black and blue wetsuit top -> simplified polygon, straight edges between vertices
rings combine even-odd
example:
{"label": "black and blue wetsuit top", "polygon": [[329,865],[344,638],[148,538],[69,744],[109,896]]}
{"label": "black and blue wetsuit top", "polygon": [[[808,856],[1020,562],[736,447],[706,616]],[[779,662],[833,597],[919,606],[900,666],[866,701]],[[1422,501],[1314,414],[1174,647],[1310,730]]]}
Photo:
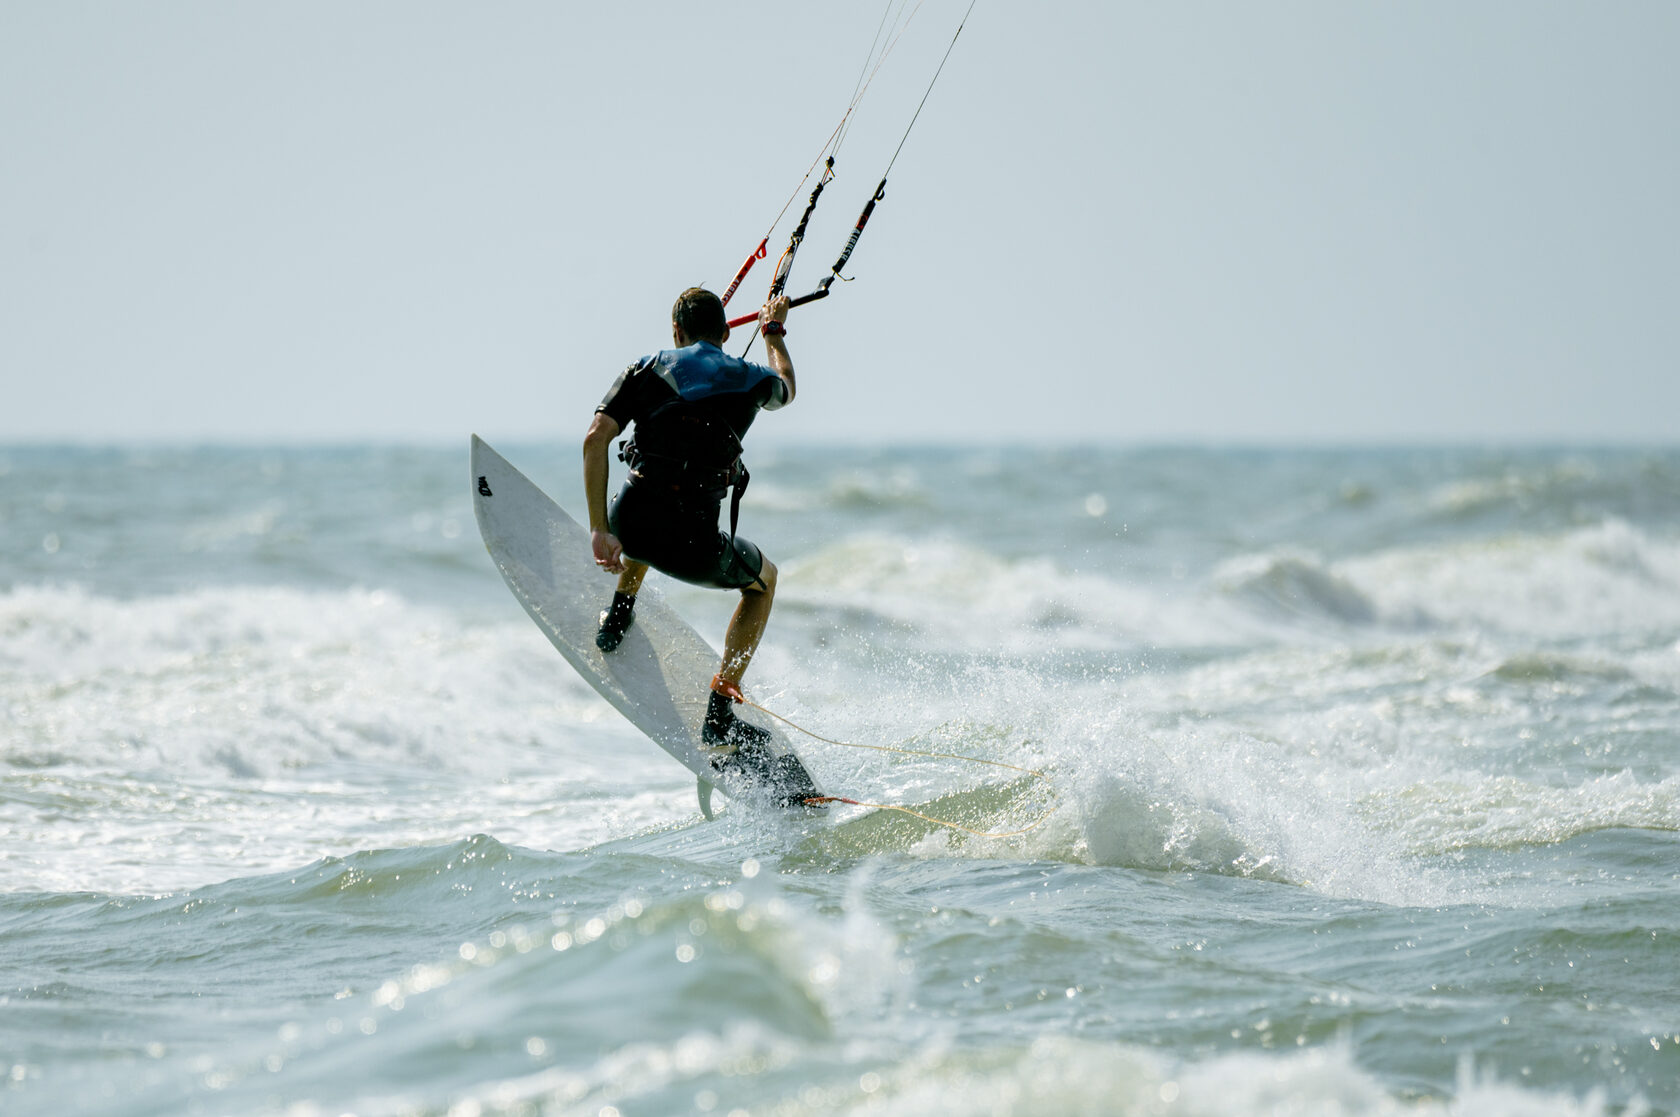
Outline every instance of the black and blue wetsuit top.
{"label": "black and blue wetsuit top", "polygon": [[[665,405],[680,400],[724,420],[738,440],[744,437],[759,410],[776,410],[789,401],[787,385],[771,368],[725,354],[717,344],[702,341],[682,349],[661,351],[634,363],[621,374],[596,410],[609,416],[623,429],[642,420]],[[658,454],[674,448],[642,445],[643,452]]]}
{"label": "black and blue wetsuit top", "polygon": [[632,465],[631,477],[609,506],[609,525],[628,555],[687,582],[736,589],[756,581],[763,565],[762,555],[749,540],[718,530],[719,507],[731,484],[745,485],[736,471],[742,439],[760,410],[775,410],[789,402],[788,384],[770,368],[727,355],[714,343],[700,342],[682,349],[661,351],[631,365],[614,384],[596,410],[614,420],[621,430],[635,424],[626,459]]}

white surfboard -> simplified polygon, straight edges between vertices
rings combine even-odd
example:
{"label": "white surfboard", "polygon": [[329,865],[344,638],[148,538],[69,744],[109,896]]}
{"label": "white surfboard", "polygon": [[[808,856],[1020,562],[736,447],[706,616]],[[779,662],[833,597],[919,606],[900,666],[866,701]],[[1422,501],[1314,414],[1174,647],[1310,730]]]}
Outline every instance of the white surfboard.
{"label": "white surfboard", "polygon": [[[714,783],[735,797],[751,792],[733,773],[715,771],[700,737],[711,681],[720,655],[669,607],[656,587],[645,584],[637,596],[633,623],[618,648],[604,655],[594,644],[601,614],[610,603],[616,582],[594,564],[589,532],[476,434],[471,443],[472,490],[476,516],[487,550],[516,598],[556,648],[590,685],[644,733],[697,776],[702,812],[711,817],[709,798]],[[737,715],[770,732],[773,755],[796,754],[778,728],[756,712],[737,707]]]}

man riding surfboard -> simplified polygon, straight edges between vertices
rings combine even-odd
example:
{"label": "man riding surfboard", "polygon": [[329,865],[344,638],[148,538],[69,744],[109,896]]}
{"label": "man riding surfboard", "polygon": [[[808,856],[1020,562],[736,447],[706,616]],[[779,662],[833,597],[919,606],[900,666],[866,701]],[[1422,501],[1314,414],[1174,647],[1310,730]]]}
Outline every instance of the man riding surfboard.
{"label": "man riding surfboard", "polygon": [[[774,785],[784,802],[797,802],[811,785],[809,777],[793,757],[775,758],[767,747],[768,733],[736,717],[731,705],[744,701],[740,683],[769,621],[778,569],[754,544],[734,532],[747,474],[740,461],[741,441],[760,410],[776,410],[792,401],[796,392],[795,371],[784,340],[789,299],[777,296],[762,308],[758,323],[765,338],[768,366],[729,356],[720,349],[730,333],[722,301],[711,291],[692,287],[681,294],[672,308],[673,347],[640,359],[621,374],[597,408],[583,441],[584,479],[595,564],[620,578],[612,603],[602,615],[596,642],[602,653],[614,652],[633,621],[635,596],[650,566],[690,584],[741,591],[741,599],[727,630],[720,667],[712,681],[702,738],[718,771],[734,767],[753,778]],[[611,441],[633,424],[634,433],[619,455],[630,467],[630,476],[611,502],[606,498]],[[718,528],[723,498],[732,494],[729,532]]]}

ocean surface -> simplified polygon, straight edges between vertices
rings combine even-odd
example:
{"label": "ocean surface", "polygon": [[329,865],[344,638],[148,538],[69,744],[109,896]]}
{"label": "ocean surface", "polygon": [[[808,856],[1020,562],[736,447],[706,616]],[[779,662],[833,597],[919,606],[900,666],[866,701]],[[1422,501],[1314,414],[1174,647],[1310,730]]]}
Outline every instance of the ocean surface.
{"label": "ocean surface", "polygon": [[[23,1114],[571,1115],[753,1114],[1575,1114],[1680,1112],[1680,449],[1400,449],[1373,451],[754,447],[741,529],[782,567],[776,614],[748,684],[760,702],[833,741],[980,757],[1043,771],[1048,783],[1004,769],[806,740],[802,752],[828,790],[957,823],[993,839],[889,810],[792,817],[735,806],[704,822],[691,778],[582,684],[519,609],[477,539],[464,433],[459,446],[230,449],[0,447],[0,1112]],[[572,440],[496,447],[570,508],[581,505],[577,447]],[[651,578],[716,646],[733,601]]]}

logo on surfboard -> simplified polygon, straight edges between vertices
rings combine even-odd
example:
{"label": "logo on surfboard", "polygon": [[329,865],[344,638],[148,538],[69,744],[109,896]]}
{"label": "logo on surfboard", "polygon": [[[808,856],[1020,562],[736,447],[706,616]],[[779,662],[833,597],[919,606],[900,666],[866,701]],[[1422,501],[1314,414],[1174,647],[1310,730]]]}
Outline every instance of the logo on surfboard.
{"label": "logo on surfboard", "polygon": [[487,478],[484,476],[479,476],[477,490],[482,495],[488,497],[493,495],[487,483]]}

